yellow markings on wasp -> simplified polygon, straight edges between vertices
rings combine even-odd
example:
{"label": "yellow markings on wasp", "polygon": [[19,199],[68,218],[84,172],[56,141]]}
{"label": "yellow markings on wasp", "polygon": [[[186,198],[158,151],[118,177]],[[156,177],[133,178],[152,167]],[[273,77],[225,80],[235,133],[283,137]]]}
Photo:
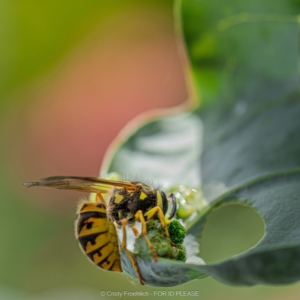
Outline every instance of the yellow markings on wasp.
{"label": "yellow markings on wasp", "polygon": [[[114,247],[112,243],[108,243],[107,245],[102,248],[99,252],[96,252],[93,256],[93,262],[96,264],[100,263],[105,258],[110,255],[110,254],[113,250]],[[99,254],[100,251],[100,255]]]}
{"label": "yellow markings on wasp", "polygon": [[113,251],[103,263],[101,263],[101,267],[105,269],[110,269],[114,262],[116,258],[116,253],[114,252]]}
{"label": "yellow markings on wasp", "polygon": [[118,211],[118,216],[120,220],[122,217],[122,212],[120,211]]}
{"label": "yellow markings on wasp", "polygon": [[78,234],[78,237],[80,237],[93,234],[98,234],[108,231],[106,230],[107,226],[107,219],[102,218],[90,217],[85,223],[85,224],[82,228]]}
{"label": "yellow markings on wasp", "polygon": [[119,194],[115,194],[115,196],[114,203],[118,204],[125,198],[123,196]]}
{"label": "yellow markings on wasp", "polygon": [[84,201],[80,203],[78,211],[79,216],[76,225],[76,235],[82,249],[93,263],[106,270],[110,270],[118,272],[122,272],[118,242],[116,230],[112,221],[108,219],[106,207],[104,203],[93,203]]}
{"label": "yellow markings on wasp", "polygon": [[141,192],[140,196],[140,200],[143,200],[147,198],[147,195],[143,192]]}
{"label": "yellow markings on wasp", "polygon": [[95,242],[94,246],[91,242],[88,242],[86,246],[85,253],[90,253],[100,248],[109,242],[115,243],[114,242],[118,241],[116,240],[113,242],[111,236],[109,233],[103,233],[103,234],[98,236],[95,240]]}
{"label": "yellow markings on wasp", "polygon": [[116,258],[113,266],[111,270],[112,271],[118,272],[122,272],[122,269],[120,265],[120,259],[119,255],[116,254]]}
{"label": "yellow markings on wasp", "polygon": [[99,206],[95,206],[95,205],[96,204],[92,203],[85,202],[83,206],[81,207],[80,207],[79,211],[80,213],[91,212],[98,212],[107,214],[106,209],[104,205],[100,207]]}
{"label": "yellow markings on wasp", "polygon": [[160,191],[158,191],[156,192],[157,200],[157,206],[162,209],[163,209],[163,204],[162,197]]}

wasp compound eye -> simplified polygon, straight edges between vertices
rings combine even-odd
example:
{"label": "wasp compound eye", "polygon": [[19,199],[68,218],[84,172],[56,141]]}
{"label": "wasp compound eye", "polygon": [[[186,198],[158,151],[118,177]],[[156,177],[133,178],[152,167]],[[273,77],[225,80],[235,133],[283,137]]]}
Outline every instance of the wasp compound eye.
{"label": "wasp compound eye", "polygon": [[172,204],[172,208],[170,214],[168,218],[170,220],[175,216],[177,209],[177,204],[175,195],[172,193],[168,196],[171,198]]}

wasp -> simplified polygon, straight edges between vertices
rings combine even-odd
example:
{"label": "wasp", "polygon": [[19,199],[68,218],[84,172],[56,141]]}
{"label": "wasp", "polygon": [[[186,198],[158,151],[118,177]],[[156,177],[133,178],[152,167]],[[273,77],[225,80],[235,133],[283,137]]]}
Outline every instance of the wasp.
{"label": "wasp", "polygon": [[[125,252],[132,264],[135,270],[140,283],[144,285],[138,265],[127,247],[126,230],[127,226],[131,228],[136,237],[140,235],[139,231],[135,225],[137,221],[141,223],[141,234],[145,239],[155,262],[157,262],[157,254],[150,241],[147,235],[147,226],[146,222],[151,219],[159,219],[166,236],[170,237],[167,225],[168,220],[172,219],[176,213],[177,206],[175,197],[172,193],[168,196],[161,190],[152,188],[144,183],[136,181],[123,181],[92,177],[66,176],[53,176],[34,182],[23,183],[26,187],[39,186],[58,189],[73,190],[84,192],[95,193],[95,197],[92,201],[84,200],[79,203],[77,214],[78,218],[75,224],[75,234],[80,246],[83,251],[92,262],[101,268],[109,271],[122,272],[120,253],[120,248]],[[122,242],[118,243],[117,228],[122,230]],[[170,212],[167,219],[166,212]],[[171,209],[168,208],[171,202]]]}

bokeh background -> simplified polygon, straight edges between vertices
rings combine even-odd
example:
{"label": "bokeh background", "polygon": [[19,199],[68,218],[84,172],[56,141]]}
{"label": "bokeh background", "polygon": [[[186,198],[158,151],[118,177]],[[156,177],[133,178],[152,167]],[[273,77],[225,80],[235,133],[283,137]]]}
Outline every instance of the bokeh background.
{"label": "bokeh background", "polygon": [[[127,276],[103,271],[89,263],[80,250],[74,237],[73,227],[77,201],[80,196],[76,193],[39,189],[26,189],[19,183],[53,175],[74,175],[97,176],[107,147],[126,123],[139,114],[150,109],[170,107],[183,103],[188,97],[184,79],[182,59],[177,48],[173,21],[172,0],[130,0],[66,1],[9,0],[1,1],[0,18],[0,204],[0,299],[101,299],[100,291],[199,291],[202,299],[300,299],[300,284],[277,287],[260,286],[251,288],[226,286],[211,278],[195,281],[173,288],[160,288],[142,287]],[[209,217],[201,243],[203,258],[210,262],[241,252],[254,245],[263,234],[263,224],[259,216],[250,209],[234,205],[219,209]]]}

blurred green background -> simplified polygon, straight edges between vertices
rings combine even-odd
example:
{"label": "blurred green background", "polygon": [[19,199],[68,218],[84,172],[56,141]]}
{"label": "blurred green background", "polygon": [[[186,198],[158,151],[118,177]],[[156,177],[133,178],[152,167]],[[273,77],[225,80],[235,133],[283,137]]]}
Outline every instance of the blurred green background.
{"label": "blurred green background", "polygon": [[[101,299],[100,291],[198,291],[202,299],[299,299],[300,284],[281,287],[233,287],[224,285],[210,278],[191,282],[178,287],[161,289],[141,286],[127,276],[103,271],[89,263],[80,250],[74,237],[74,223],[77,201],[80,196],[76,193],[38,189],[27,190],[19,183],[53,175],[76,175],[97,176],[104,153],[111,141],[127,122],[140,113],[152,109],[177,105],[188,99],[180,57],[176,45],[172,12],[173,0],[134,1],[130,0],[94,1],[12,1],[1,1],[0,20],[0,153],[0,193],[1,197],[0,226],[1,249],[0,254],[0,299]],[[234,205],[221,208],[210,216],[202,236],[201,253],[206,261],[211,262],[244,251],[255,244],[263,234],[263,224],[258,215],[249,208]],[[118,298],[110,295],[109,299]]]}

